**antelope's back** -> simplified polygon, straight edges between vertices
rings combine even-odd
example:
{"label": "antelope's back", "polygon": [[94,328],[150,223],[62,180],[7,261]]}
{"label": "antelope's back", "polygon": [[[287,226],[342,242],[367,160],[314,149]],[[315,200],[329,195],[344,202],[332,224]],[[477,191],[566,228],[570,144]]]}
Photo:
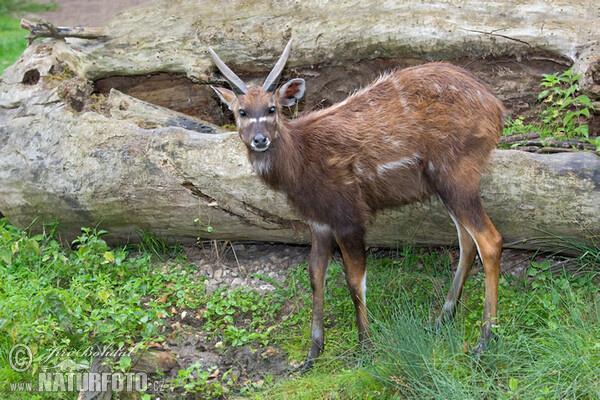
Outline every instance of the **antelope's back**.
{"label": "antelope's back", "polygon": [[353,186],[352,192],[365,208],[373,210],[421,200],[436,191],[434,179],[454,185],[478,187],[479,177],[501,135],[505,108],[486,84],[465,70],[447,63],[431,63],[389,73],[332,107],[308,114],[292,124],[301,126],[308,153],[324,161],[325,167],[319,170],[328,186],[342,192]]}

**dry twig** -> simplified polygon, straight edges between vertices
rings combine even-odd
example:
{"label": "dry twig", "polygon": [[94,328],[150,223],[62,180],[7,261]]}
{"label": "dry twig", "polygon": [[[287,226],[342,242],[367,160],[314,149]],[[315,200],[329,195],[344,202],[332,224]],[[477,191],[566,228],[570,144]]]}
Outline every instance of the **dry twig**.
{"label": "dry twig", "polygon": [[101,27],[56,27],[51,23],[41,18],[36,24],[26,19],[21,19],[21,28],[31,31],[26,37],[30,45],[36,38],[49,37],[61,39],[68,37],[87,39],[98,39],[107,37],[105,28]]}

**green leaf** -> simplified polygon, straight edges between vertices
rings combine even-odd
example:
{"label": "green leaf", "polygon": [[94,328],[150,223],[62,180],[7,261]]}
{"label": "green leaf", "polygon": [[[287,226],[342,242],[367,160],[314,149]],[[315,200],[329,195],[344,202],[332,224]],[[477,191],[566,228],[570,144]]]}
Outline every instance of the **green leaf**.
{"label": "green leaf", "polygon": [[12,253],[9,251],[3,251],[0,257],[6,264],[11,264],[12,260]]}
{"label": "green leaf", "polygon": [[562,122],[564,126],[568,125],[571,121],[575,115],[574,113],[570,112],[566,114]]}
{"label": "green leaf", "polygon": [[570,96],[574,93],[577,88],[577,85],[573,85],[569,87],[568,87],[565,92],[565,96]]}
{"label": "green leaf", "polygon": [[588,125],[582,125],[578,127],[575,130],[579,136],[584,136],[582,137],[588,138],[589,136],[589,132]]}
{"label": "green leaf", "polygon": [[104,252],[103,256],[107,262],[112,263],[116,262],[115,261],[115,258],[113,253],[111,251],[108,251]]}
{"label": "green leaf", "polygon": [[540,92],[538,96],[538,100],[540,100],[548,96],[550,92],[549,90],[545,90],[541,92]]}
{"label": "green leaf", "polygon": [[591,101],[588,96],[584,95],[579,95],[573,100],[576,101],[577,101],[581,103],[587,107],[594,109],[594,107]]}
{"label": "green leaf", "polygon": [[570,98],[565,98],[560,106],[559,110],[561,110],[567,107],[572,103],[572,99]]}
{"label": "green leaf", "polygon": [[513,377],[512,376],[509,380],[509,386],[510,390],[514,392],[517,390],[518,386],[518,380]]}
{"label": "green leaf", "polygon": [[583,109],[579,111],[578,110],[578,115],[583,115],[587,117],[588,119],[590,116],[590,114],[589,109],[585,108],[586,109]]}

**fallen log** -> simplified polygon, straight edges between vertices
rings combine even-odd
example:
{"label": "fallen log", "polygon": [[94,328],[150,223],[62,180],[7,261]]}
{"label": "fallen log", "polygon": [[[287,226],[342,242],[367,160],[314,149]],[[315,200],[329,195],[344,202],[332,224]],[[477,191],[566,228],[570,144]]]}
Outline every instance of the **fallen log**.
{"label": "fallen log", "polygon": [[[559,71],[572,64],[586,73],[595,54],[591,52],[600,28],[590,20],[592,13],[574,0],[561,9],[579,18],[574,24],[554,23],[551,19],[561,17],[550,5],[543,19],[528,7],[521,10],[527,24],[512,28],[496,15],[513,15],[515,10],[502,2],[485,2],[489,13],[475,18],[468,11],[483,3],[471,0],[464,7],[428,8],[419,3],[397,6],[375,2],[371,4],[304,2],[292,11],[277,3],[257,3],[248,10],[240,0],[231,6],[247,16],[242,20],[224,11],[221,2],[181,0],[175,8],[166,1],[123,13],[106,27],[107,37],[98,42],[74,38],[36,40],[0,78],[0,212],[19,227],[58,221],[60,230],[69,239],[79,234],[82,226],[99,226],[110,231],[109,240],[124,242],[135,238],[139,228],[179,240],[214,239],[272,241],[306,243],[309,238],[308,228],[289,207],[284,197],[261,184],[248,165],[244,149],[235,132],[219,127],[232,121],[206,84],[216,81],[206,47],[210,45],[247,80],[264,76],[291,33],[296,44],[285,74],[304,77],[309,85],[305,109],[338,101],[385,70],[448,57],[490,83],[514,113],[529,106],[530,88],[538,86],[540,74]],[[529,239],[540,236],[540,229],[584,241],[600,227],[600,158],[594,153],[532,154],[519,151],[495,151],[488,172],[483,177],[481,190],[487,212],[509,246],[525,248],[545,247]],[[367,240],[370,245],[393,247],[406,243],[438,245],[456,243],[455,227],[438,201],[434,199],[420,204],[381,212],[373,219]],[[495,25],[505,27],[501,34],[527,43],[473,31],[492,32]],[[585,25],[576,43],[562,38]],[[532,0],[528,4],[546,5],[547,1]],[[587,50],[573,53],[573,46]],[[537,35],[543,25],[545,34]]]}
{"label": "fallen log", "polygon": [[[177,113],[148,104],[113,90],[103,106],[110,118],[91,112],[76,114],[65,106],[48,115],[28,115],[29,106],[22,110],[24,116],[6,121],[0,129],[0,180],[3,184],[0,209],[12,223],[22,227],[29,226],[34,219],[38,223],[58,221],[63,234],[71,238],[79,234],[81,226],[97,226],[109,230],[109,239],[121,242],[135,239],[135,229],[142,229],[183,240],[207,239],[252,240],[306,243],[309,239],[308,228],[289,207],[283,195],[265,188],[248,165],[244,148],[235,132],[209,134],[165,124],[176,117]],[[489,172],[483,175],[481,192],[487,212],[509,246],[525,248],[540,247],[528,242],[530,238],[540,236],[539,228],[561,235],[585,239],[590,231],[597,232],[600,218],[600,157],[590,153],[539,155],[516,151],[494,151]],[[452,222],[436,199],[421,204],[380,212],[369,227],[368,244],[379,246],[396,246],[402,243],[433,244],[451,244],[457,240]],[[154,121],[155,127],[150,130],[139,126],[140,120]],[[151,117],[155,114],[170,113],[174,117],[160,119]]]}

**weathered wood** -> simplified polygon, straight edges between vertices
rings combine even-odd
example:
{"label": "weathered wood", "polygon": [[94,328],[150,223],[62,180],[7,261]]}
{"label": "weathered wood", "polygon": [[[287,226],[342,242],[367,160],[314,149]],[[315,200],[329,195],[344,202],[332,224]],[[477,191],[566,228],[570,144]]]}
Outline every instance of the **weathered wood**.
{"label": "weathered wood", "polygon": [[520,144],[527,147],[552,148],[571,150],[575,151],[580,150],[588,150],[595,151],[596,146],[590,143],[586,143],[581,141],[573,140],[561,140],[553,138],[545,138],[543,139],[537,139],[514,141],[513,143]]}
{"label": "weathered wood", "polygon": [[[173,90],[167,72],[202,85],[217,80],[206,48],[210,45],[247,81],[263,78],[291,35],[295,44],[284,77],[299,76],[308,79],[307,108],[338,101],[388,68],[414,65],[427,60],[451,59],[490,83],[514,112],[530,108],[531,91],[538,88],[540,74],[563,70],[574,64],[576,72],[585,72],[581,82],[590,93],[600,93],[594,84],[600,26],[594,19],[594,2],[569,0],[555,8],[553,0],[529,0],[517,3],[471,0],[459,4],[371,2],[345,0],[338,2],[229,2],[225,13],[222,1],[181,0],[175,5],[166,1],[125,12],[106,26],[106,38],[94,42],[75,38],[36,40],[0,78],[0,212],[20,227],[58,220],[65,236],[77,236],[81,226],[97,226],[110,230],[110,239],[123,242],[135,237],[135,229],[143,229],[184,240],[213,239],[308,242],[308,227],[291,211],[284,197],[261,184],[248,165],[244,149],[236,134],[204,121],[130,97],[109,84],[97,91],[99,79],[121,76],[152,80],[156,73],[165,84],[152,87],[152,101],[160,104],[160,91],[168,87],[170,104],[185,103],[185,108],[219,125],[230,120],[216,98],[202,93],[192,108],[185,86]],[[583,240],[600,227],[600,158],[592,153],[540,155],[514,151],[496,151],[481,184],[486,210],[509,246],[538,248],[527,239],[541,235],[538,228]],[[378,213],[369,230],[368,244],[393,247],[405,242],[424,244],[448,244],[456,241],[455,229],[442,206],[434,199],[423,204]]]}
{"label": "weathered wood", "polygon": [[30,46],[36,38],[52,38],[63,39],[68,37],[86,39],[96,39],[108,37],[107,36],[105,28],[99,27],[55,27],[52,23],[42,19],[35,23],[23,18],[20,25],[24,29],[31,31],[26,37]]}
{"label": "weathered wood", "polygon": [[501,137],[499,141],[501,145],[502,144],[512,144],[518,142],[523,142],[527,140],[536,139],[540,137],[540,133],[538,132],[533,132],[531,133],[525,134],[521,134]]}

